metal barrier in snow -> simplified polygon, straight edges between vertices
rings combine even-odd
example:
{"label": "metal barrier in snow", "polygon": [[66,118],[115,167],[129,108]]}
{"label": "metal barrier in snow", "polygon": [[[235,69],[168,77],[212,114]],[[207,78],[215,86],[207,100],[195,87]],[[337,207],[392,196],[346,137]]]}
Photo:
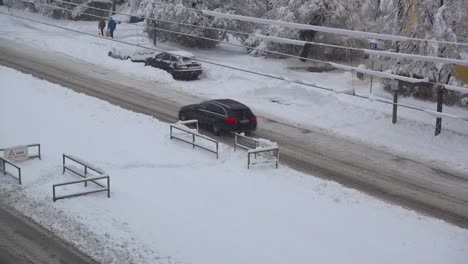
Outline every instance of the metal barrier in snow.
{"label": "metal barrier in snow", "polygon": [[[21,184],[21,168],[17,165],[10,161],[4,158],[0,157],[0,171],[3,171],[3,175],[8,175],[7,174],[13,177],[18,179],[20,186]],[[16,176],[7,170],[7,165],[13,167],[17,170],[17,176]]]}
{"label": "metal barrier in snow", "polygon": [[279,147],[277,146],[271,146],[269,147],[261,147],[254,149],[248,150],[248,169],[249,169],[251,164],[250,161],[251,160],[250,157],[252,154],[256,155],[260,153],[272,153],[273,158],[275,162],[275,167],[278,168],[279,158]]}
{"label": "metal barrier in snow", "polygon": [[[67,170],[83,178],[87,178],[88,174],[88,170],[93,171],[101,175],[106,175],[106,173],[100,169],[95,167],[84,161],[80,160],[80,159],[70,155],[64,154],[63,155],[62,161],[63,163],[63,174]],[[80,165],[83,167],[83,172],[78,171],[78,169],[71,165],[67,165],[66,162],[68,160],[72,161]],[[104,187],[103,185],[99,183],[94,183],[102,187]],[[85,187],[87,187],[87,182],[85,182]]]}
{"label": "metal barrier in snow", "polygon": [[245,136],[241,134],[235,133],[234,142],[234,150],[236,151],[238,147],[247,150],[248,156],[248,168],[249,170],[251,163],[252,165],[250,156],[253,154],[256,160],[258,154],[265,153],[269,153],[275,163],[276,168],[278,168],[279,158],[279,148],[276,144],[271,146],[261,146],[262,142],[259,140]]}
{"label": "metal barrier in snow", "polygon": [[[67,170],[85,179],[82,180],[72,181],[53,185],[53,201],[60,199],[85,195],[100,192],[107,191],[108,198],[110,198],[110,176],[100,169],[95,167],[84,161],[76,157],[67,154],[63,154],[62,158],[63,166],[63,174]],[[60,196],[56,196],[56,187],[75,184],[79,183],[83,183],[86,188],[88,182],[92,182],[100,187],[98,190],[94,190],[67,195]],[[96,177],[92,177],[88,178],[90,170],[91,171],[99,174],[100,176]],[[67,164],[67,160],[69,163],[70,161],[81,166],[81,170],[71,164]],[[100,183],[98,180],[102,180],[107,179],[107,184]]]}
{"label": "metal barrier in snow", "polygon": [[[17,178],[20,185],[22,184],[21,173],[21,167],[14,163],[14,161],[21,161],[29,159],[37,158],[41,159],[41,148],[40,144],[32,144],[28,145],[24,145],[6,148],[0,149],[1,152],[3,152],[3,157],[0,157],[0,171],[3,171],[4,176],[7,174],[15,178]],[[15,175],[6,168],[11,166],[17,170],[17,174]],[[34,152],[30,150],[34,148],[38,148],[34,155],[30,155]]]}
{"label": "metal barrier in snow", "polygon": [[192,120],[178,121],[177,125],[178,124],[185,125],[190,125],[195,124],[196,128],[196,132],[199,133],[199,127],[198,120],[194,119]]}
{"label": "metal barrier in snow", "polygon": [[[20,161],[30,159],[37,158],[41,159],[41,145],[39,144],[31,144],[27,145],[24,145],[0,149],[3,153],[4,158],[11,161]],[[31,155],[32,151],[30,151],[34,148],[38,148],[35,154]]]}
{"label": "metal barrier in snow", "polygon": [[[55,202],[56,200],[73,197],[81,196],[94,193],[102,192],[106,191],[107,193],[107,197],[110,198],[110,178],[107,174],[106,176],[102,176],[98,177],[88,178],[81,180],[67,182],[56,184],[53,185],[53,201]],[[107,186],[103,186],[102,188],[95,190],[77,193],[66,195],[60,196],[56,196],[56,187],[75,184],[82,183],[84,182],[86,187],[88,180],[97,184],[97,180],[101,180],[106,178],[107,182]],[[101,186],[103,185],[98,184]]]}
{"label": "metal barrier in snow", "polygon": [[[219,145],[218,141],[215,140],[205,136],[198,133],[198,121],[196,120],[189,120],[187,121],[180,121],[179,123],[173,124],[170,125],[170,139],[176,139],[187,143],[192,145],[194,147],[192,148],[198,147],[205,150],[210,152],[216,154],[216,155],[217,160],[219,156]],[[215,144],[215,149],[212,149],[198,143],[197,139],[199,140],[200,139]],[[196,132],[193,131],[183,127],[177,126],[179,124],[194,124],[195,122],[197,128]],[[180,137],[177,137],[174,133],[174,129],[185,133],[190,136],[191,140]]]}
{"label": "metal barrier in snow", "polygon": [[246,150],[254,149],[258,147],[260,143],[258,140],[242,135],[238,133],[235,133],[234,142],[234,150],[236,151],[238,146],[239,147],[242,148]]}

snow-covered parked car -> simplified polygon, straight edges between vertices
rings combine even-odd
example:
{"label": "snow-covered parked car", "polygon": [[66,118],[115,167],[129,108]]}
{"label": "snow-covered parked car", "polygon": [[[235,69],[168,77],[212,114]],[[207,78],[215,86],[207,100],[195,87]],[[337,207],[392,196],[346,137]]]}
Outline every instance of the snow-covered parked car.
{"label": "snow-covered parked car", "polygon": [[158,54],[160,53],[152,50],[140,47],[134,48],[117,48],[113,47],[108,53],[108,56],[112,57],[117,59],[126,60],[130,59],[133,62],[145,62],[147,58],[149,58],[153,57]]}
{"label": "snow-covered parked car", "polygon": [[202,68],[200,63],[194,61],[195,56],[189,52],[181,51],[170,51],[161,53],[151,58],[148,58],[145,62],[145,66],[149,65],[156,68],[162,69],[166,71],[172,75],[174,79],[196,79],[200,76],[202,72]]}

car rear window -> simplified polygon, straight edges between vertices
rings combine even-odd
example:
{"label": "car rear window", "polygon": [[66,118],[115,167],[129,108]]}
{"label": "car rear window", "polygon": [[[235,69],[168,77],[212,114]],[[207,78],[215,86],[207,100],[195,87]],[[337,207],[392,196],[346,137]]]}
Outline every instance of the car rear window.
{"label": "car rear window", "polygon": [[249,109],[242,109],[238,110],[231,110],[231,117],[241,119],[247,119],[251,118],[252,114]]}

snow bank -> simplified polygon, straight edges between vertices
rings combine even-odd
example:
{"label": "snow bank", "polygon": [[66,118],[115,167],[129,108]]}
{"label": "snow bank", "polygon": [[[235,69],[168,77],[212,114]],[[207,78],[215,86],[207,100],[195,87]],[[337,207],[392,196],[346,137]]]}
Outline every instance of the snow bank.
{"label": "snow bank", "polygon": [[[375,263],[376,258],[381,263],[465,263],[468,256],[468,231],[396,206],[390,205],[334,183],[303,174],[285,167],[245,170],[245,154],[222,144],[219,160],[192,147],[169,139],[169,125],[144,115],[130,112],[101,101],[46,82],[4,67],[0,67],[0,78],[3,84],[0,111],[4,112],[17,106],[17,99],[21,98],[23,111],[11,111],[2,120],[10,129],[0,129],[0,146],[36,141],[42,144],[42,160],[33,160],[22,163],[24,170],[24,186],[19,186],[9,177],[0,176],[0,191],[2,202],[9,203],[65,239],[93,256],[102,263],[182,263],[203,264],[310,263],[310,259],[328,263]],[[61,156],[62,152],[70,152],[105,170],[113,178],[111,199],[99,194],[51,202],[51,184],[75,178],[72,174],[61,174]],[[73,186],[65,191],[72,191],[83,186]]]}

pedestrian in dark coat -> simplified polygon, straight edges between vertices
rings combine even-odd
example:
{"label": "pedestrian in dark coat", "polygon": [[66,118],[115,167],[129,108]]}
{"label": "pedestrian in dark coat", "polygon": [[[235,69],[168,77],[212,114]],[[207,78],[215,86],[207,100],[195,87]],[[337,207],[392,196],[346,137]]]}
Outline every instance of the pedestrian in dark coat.
{"label": "pedestrian in dark coat", "polygon": [[99,30],[100,28],[101,36],[104,36],[104,31],[106,24],[105,20],[101,18],[99,22],[98,26]]}
{"label": "pedestrian in dark coat", "polygon": [[112,16],[108,22],[108,28],[110,31],[111,38],[113,38],[113,33],[116,28],[116,23],[113,19]]}

